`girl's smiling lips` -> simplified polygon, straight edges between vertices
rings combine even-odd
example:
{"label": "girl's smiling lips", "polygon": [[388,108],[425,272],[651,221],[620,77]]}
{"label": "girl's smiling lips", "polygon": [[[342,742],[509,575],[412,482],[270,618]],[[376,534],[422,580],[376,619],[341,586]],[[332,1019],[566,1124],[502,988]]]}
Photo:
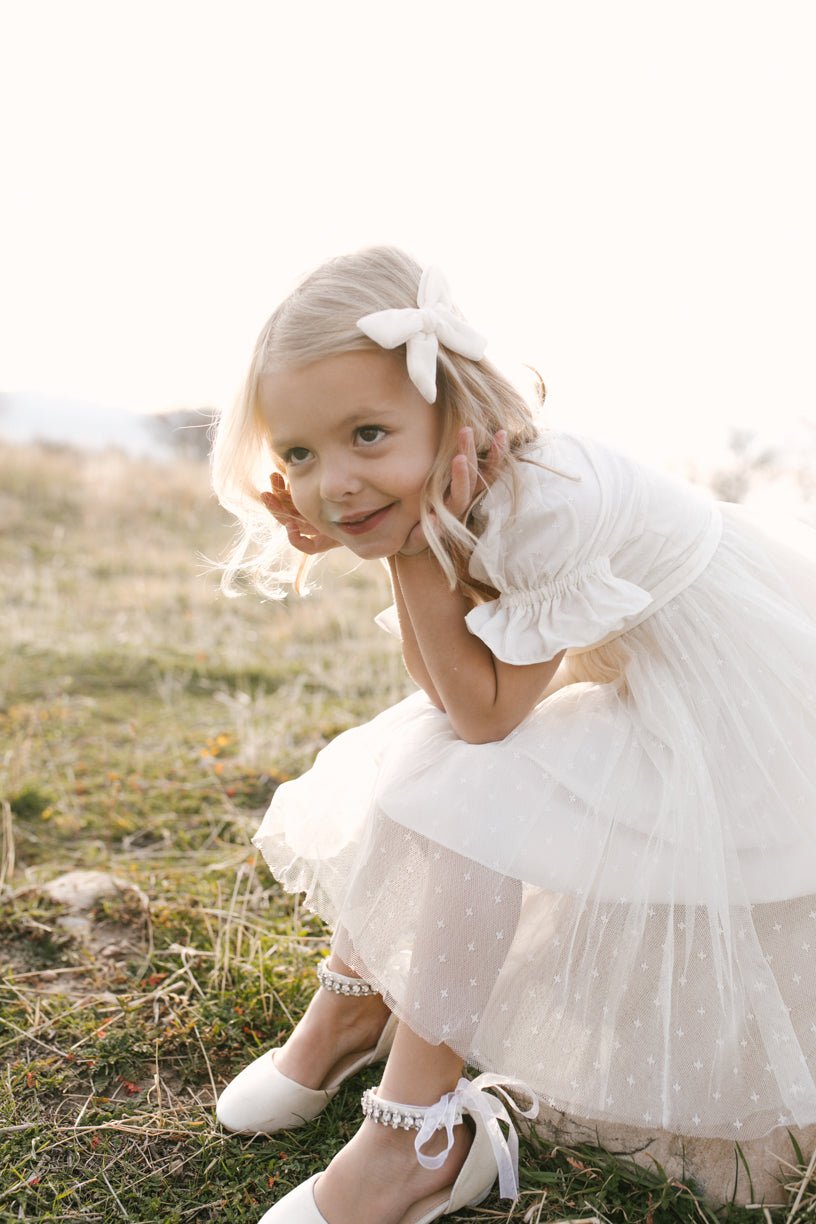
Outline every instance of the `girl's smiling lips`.
{"label": "girl's smiling lips", "polygon": [[395,503],[391,503],[379,509],[362,515],[351,516],[344,520],[334,520],[333,525],[345,533],[356,535],[362,534],[375,528],[382,522],[385,516]]}

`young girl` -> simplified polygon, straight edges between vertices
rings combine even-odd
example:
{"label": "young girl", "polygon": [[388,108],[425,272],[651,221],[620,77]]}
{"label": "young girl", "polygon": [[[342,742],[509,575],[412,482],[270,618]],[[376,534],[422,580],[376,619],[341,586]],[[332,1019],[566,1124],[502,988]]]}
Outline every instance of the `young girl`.
{"label": "young girl", "polygon": [[[541,429],[518,393],[484,357],[485,340],[454,310],[441,275],[393,248],[379,247],[327,262],[304,281],[272,316],[259,338],[242,399],[220,422],[212,458],[216,491],[244,525],[244,542],[225,579],[250,571],[268,594],[302,582],[313,557],[339,545],[389,566],[395,604],[379,620],[398,635],[417,693],[329,744],[305,776],[280,787],[254,840],[277,878],[332,925],[332,952],[311,1005],[284,1046],[255,1060],[222,1093],[217,1116],[232,1131],[269,1133],[313,1119],[350,1074],[388,1055],[380,1086],[364,1094],[362,1127],[328,1167],[270,1208],[264,1223],[423,1224],[484,1199],[499,1173],[501,1194],[515,1194],[515,1136],[508,1109],[534,1116],[538,1101],[574,1116],[740,1140],[816,1121],[816,774],[816,547],[809,532],[796,544],[775,539],[741,511],[574,433]],[[283,544],[303,557],[297,576],[286,569]],[[465,1063],[483,1072],[472,1081],[461,1076]]]}

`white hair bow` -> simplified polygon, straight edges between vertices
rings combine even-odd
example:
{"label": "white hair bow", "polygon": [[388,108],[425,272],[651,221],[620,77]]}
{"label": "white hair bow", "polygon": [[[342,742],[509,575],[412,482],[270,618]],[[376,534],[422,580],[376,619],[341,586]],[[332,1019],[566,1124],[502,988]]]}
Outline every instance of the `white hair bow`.
{"label": "white hair bow", "polygon": [[464,320],[454,313],[448,285],[441,271],[435,265],[424,269],[418,289],[417,308],[403,308],[387,309],[367,315],[357,321],[357,327],[382,347],[392,349],[404,343],[407,349],[407,366],[409,377],[428,403],[436,401],[436,367],[439,341],[452,351],[477,362],[483,355],[488,341]]}

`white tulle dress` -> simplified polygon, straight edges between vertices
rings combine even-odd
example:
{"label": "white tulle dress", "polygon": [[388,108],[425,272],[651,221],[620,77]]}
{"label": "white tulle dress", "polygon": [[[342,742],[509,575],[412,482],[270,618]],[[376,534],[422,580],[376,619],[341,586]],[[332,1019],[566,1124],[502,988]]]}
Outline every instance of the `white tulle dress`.
{"label": "white tulle dress", "polygon": [[780,538],[744,512],[574,433],[546,432],[514,483],[503,475],[482,499],[470,572],[501,594],[469,612],[466,625],[503,661],[527,665],[568,651],[542,702],[504,741],[474,746],[457,738],[446,717],[420,691],[327,745],[305,776],[280,786],[254,840],[277,878],[331,924],[338,953],[377,985],[399,1016],[430,1043],[446,1042],[475,1067],[521,1077],[551,1106],[580,1117],[742,1140],[816,1121],[816,533],[792,521]]}

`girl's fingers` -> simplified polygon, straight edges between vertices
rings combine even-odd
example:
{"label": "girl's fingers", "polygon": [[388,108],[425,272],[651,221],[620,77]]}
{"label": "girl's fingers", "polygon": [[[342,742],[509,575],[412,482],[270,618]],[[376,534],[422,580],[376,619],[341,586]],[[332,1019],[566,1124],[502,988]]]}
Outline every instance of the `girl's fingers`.
{"label": "girl's fingers", "polygon": [[290,524],[287,528],[287,533],[290,544],[302,552],[311,553],[315,551],[315,541],[308,536],[304,536],[295,524]]}
{"label": "girl's fingers", "polygon": [[261,494],[262,499],[269,496],[291,501],[291,497],[284,477],[278,472],[271,472],[270,477],[271,495],[268,491]]}
{"label": "girl's fingers", "polygon": [[262,491],[259,495],[262,503],[275,519],[286,531],[289,544],[299,551],[309,555],[313,555],[339,547],[339,542],[321,532],[319,528],[305,520],[296,510],[283,478],[279,473],[272,473],[270,479],[274,492]]}
{"label": "girl's fingers", "polygon": [[294,510],[291,502],[285,502],[273,493],[263,492],[260,496],[265,508],[269,511],[279,524],[283,526],[291,537],[293,530],[300,534],[303,527],[308,525]]}
{"label": "girl's fingers", "polygon": [[264,493],[261,496],[261,500],[264,506],[271,515],[280,521],[284,514],[284,510],[277,498],[273,495]]}
{"label": "girl's fingers", "polygon": [[284,525],[289,521],[293,521],[298,517],[296,514],[292,505],[283,502],[273,494],[263,493],[261,497],[262,502],[266,509],[276,520]]}
{"label": "girl's fingers", "polygon": [[451,466],[451,481],[447,498],[448,509],[459,518],[468,511],[476,494],[491,484],[503,462],[507,452],[507,432],[501,429],[493,436],[489,451],[480,468],[473,430],[465,426],[459,433],[458,440],[460,449],[453,459]]}
{"label": "girl's fingers", "polygon": [[283,514],[293,517],[298,517],[290,494],[285,481],[280,473],[274,472],[270,474],[270,483],[273,491],[262,491],[259,496],[263,504],[276,518]]}
{"label": "girl's fingers", "polygon": [[452,514],[461,518],[470,508],[476,494],[492,482],[505,457],[507,450],[507,435],[505,430],[497,431],[492,440],[490,449],[480,469],[473,430],[464,426],[459,432],[458,438],[459,450],[451,461],[451,478],[446,500],[447,507]]}
{"label": "girl's fingers", "polygon": [[299,551],[310,554],[325,550],[326,546],[324,539],[317,531],[313,536],[304,534],[304,527],[310,526],[303,520],[290,519],[280,520],[286,530],[289,543]]}
{"label": "girl's fingers", "polygon": [[472,429],[465,427],[459,431],[458,439],[460,450],[453,458],[451,465],[451,481],[448,499],[448,509],[457,517],[465,513],[471,503],[478,480],[478,461]]}
{"label": "girl's fingers", "polygon": [[466,455],[460,453],[453,457],[451,468],[451,478],[448,507],[451,513],[458,517],[464,513],[469,505],[472,498],[473,483],[469,463]]}
{"label": "girl's fingers", "polygon": [[476,449],[473,430],[468,427],[461,429],[459,437],[461,451],[465,456],[467,460],[468,468],[474,488],[478,477],[478,457]]}

